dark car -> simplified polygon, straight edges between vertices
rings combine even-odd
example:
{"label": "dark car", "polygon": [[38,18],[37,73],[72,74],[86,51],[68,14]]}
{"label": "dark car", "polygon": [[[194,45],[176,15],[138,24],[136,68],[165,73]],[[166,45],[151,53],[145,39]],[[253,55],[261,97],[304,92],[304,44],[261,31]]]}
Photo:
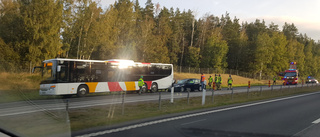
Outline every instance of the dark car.
{"label": "dark car", "polygon": [[179,81],[175,84],[174,85],[174,91],[177,92],[185,92],[189,90],[190,91],[196,91],[196,90],[200,91],[201,89],[200,79],[184,79]]}
{"label": "dark car", "polygon": [[318,80],[313,77],[309,76],[308,77],[306,81],[307,85],[309,83],[319,83]]}

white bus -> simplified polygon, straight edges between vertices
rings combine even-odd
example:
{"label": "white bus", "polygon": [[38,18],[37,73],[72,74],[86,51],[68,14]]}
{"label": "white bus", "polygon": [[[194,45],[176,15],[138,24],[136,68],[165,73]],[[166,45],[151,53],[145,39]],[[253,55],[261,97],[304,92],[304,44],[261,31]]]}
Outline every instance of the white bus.
{"label": "white bus", "polygon": [[135,62],[131,60],[122,60],[118,59],[106,60],[89,60],[67,59],[57,58],[43,61],[42,74],[46,78],[40,84],[40,88],[39,95],[66,95],[68,96],[76,94],[78,96],[84,96],[89,93],[107,92],[128,91],[139,91],[138,80],[142,75],[145,82],[144,91],[149,90],[155,93],[159,89],[167,89],[171,87],[173,79],[173,64],[151,63],[145,63]]}

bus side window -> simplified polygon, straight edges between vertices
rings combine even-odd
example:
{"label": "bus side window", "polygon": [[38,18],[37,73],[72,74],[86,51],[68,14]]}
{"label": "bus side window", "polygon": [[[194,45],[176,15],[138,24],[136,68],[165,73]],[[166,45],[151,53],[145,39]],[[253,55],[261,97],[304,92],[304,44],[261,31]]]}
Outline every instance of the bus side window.
{"label": "bus side window", "polygon": [[68,67],[65,65],[61,65],[60,64],[61,68],[60,72],[58,72],[58,82],[66,82],[70,81],[68,79],[68,75],[67,77],[68,72],[66,71],[68,71]]}
{"label": "bus side window", "polygon": [[90,81],[93,82],[103,82],[105,81],[103,75],[105,75],[104,68],[105,64],[104,63],[100,63],[94,62],[96,63],[92,63],[91,66],[91,70]]}
{"label": "bus side window", "polygon": [[111,70],[110,69],[107,73],[107,81],[110,82],[114,82],[114,79],[115,71]]}
{"label": "bus side window", "polygon": [[151,75],[159,75],[160,70],[160,66],[158,65],[154,65],[151,67],[151,71],[153,74]]}
{"label": "bus side window", "polygon": [[91,63],[89,62],[75,62],[76,64],[74,69],[75,69],[74,75],[75,82],[89,82],[91,77]]}
{"label": "bus side window", "polygon": [[157,66],[158,72],[158,74],[160,75],[167,76],[165,75],[170,75],[171,73],[171,69],[172,69],[171,65],[159,65]]}

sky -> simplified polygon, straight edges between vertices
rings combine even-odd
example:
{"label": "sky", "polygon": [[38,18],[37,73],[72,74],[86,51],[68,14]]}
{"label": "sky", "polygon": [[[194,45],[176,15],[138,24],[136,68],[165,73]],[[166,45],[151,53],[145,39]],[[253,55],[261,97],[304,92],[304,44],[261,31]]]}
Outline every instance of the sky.
{"label": "sky", "polygon": [[[285,22],[290,23],[294,23],[300,33],[304,34],[305,33],[310,37],[316,41],[320,40],[320,0],[152,0],[153,4],[159,3],[161,7],[171,8],[171,7],[180,9],[180,11],[189,9],[196,12],[196,18],[201,18],[207,13],[212,14],[219,17],[227,12],[228,12],[231,18],[237,17],[242,22],[254,22],[256,19],[265,20],[267,26],[272,22],[278,25],[281,31]],[[113,4],[116,0],[100,0],[100,5],[104,8],[108,7],[108,5]],[[139,0],[140,6],[144,7],[147,0]]]}

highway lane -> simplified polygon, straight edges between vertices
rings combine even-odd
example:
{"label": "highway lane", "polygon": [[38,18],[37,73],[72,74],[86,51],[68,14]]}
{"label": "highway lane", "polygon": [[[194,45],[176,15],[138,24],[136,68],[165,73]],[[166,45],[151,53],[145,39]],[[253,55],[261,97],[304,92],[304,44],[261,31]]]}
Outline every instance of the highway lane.
{"label": "highway lane", "polygon": [[147,137],[151,136],[155,137],[172,136],[178,137],[183,136],[212,136],[220,137],[235,136],[246,136],[250,137],[257,136],[259,137],[296,136],[306,137],[304,136],[316,137],[320,135],[320,110],[319,106],[320,102],[320,92],[284,98],[244,105],[218,109],[209,110],[204,112],[183,115],[164,119],[160,119],[153,121],[148,121],[127,126],[107,129],[79,134],[72,134],[75,136],[104,136],[113,137],[132,136]]}
{"label": "highway lane", "polygon": [[[75,97],[67,99],[59,99],[37,100],[29,100],[16,102],[6,103],[0,103],[0,117],[3,116],[17,115],[21,114],[32,113],[41,111],[62,110],[66,109],[66,100],[68,100],[68,105],[69,109],[88,107],[103,105],[118,104],[122,103],[122,95],[118,94],[112,95],[91,96],[80,98]],[[125,103],[130,103],[148,101],[157,101],[159,98],[159,93],[146,93],[141,95],[135,94],[126,94],[125,99]],[[260,87],[262,87],[262,91],[271,89],[271,87],[265,86],[252,86],[249,90],[250,92],[255,91],[260,91]],[[187,98],[187,92],[178,92],[174,94],[174,99],[183,98]],[[234,93],[247,92],[249,88],[245,87],[234,87]],[[215,91],[214,94],[216,95],[227,94],[231,94],[232,90],[228,90],[227,91],[225,87],[223,90]],[[166,100],[171,98],[170,92],[161,92],[161,99]],[[190,92],[190,97],[195,97],[202,96],[202,92]],[[281,86],[277,85],[277,86],[272,87],[272,89],[289,88],[289,86]],[[212,92],[207,90],[206,95],[211,97]],[[301,84],[296,86],[291,86],[292,89],[296,87],[301,87]]]}

